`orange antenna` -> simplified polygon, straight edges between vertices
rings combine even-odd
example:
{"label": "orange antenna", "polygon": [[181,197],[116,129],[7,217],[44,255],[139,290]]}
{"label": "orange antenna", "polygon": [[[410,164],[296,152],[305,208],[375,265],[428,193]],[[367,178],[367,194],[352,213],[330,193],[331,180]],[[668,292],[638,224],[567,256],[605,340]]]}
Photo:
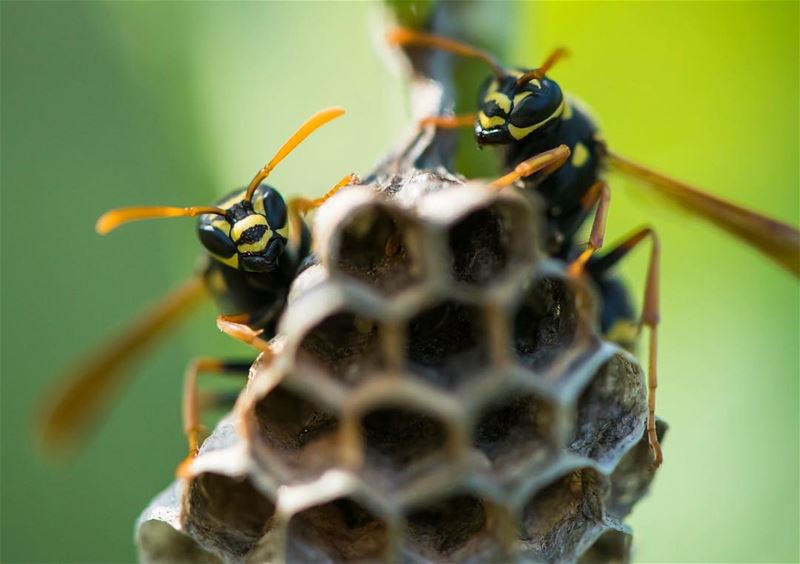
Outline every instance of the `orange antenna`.
{"label": "orange antenna", "polygon": [[306,121],[281,147],[273,158],[261,169],[257,173],[249,185],[244,198],[246,200],[250,200],[259,184],[268,176],[273,169],[305,139],[313,132],[326,123],[344,114],[345,110],[340,107],[330,107],[322,110],[310,117]]}
{"label": "orange antenna", "polygon": [[102,215],[98,220],[95,226],[96,231],[100,234],[104,235],[125,223],[141,220],[150,219],[176,217],[195,216],[206,214],[215,214],[225,216],[227,212],[223,209],[215,207],[181,207],[159,206],[151,206],[147,207],[134,207],[112,210]]}
{"label": "orange antenna", "polygon": [[522,75],[517,80],[517,87],[520,88],[529,82],[534,79],[540,79],[544,78],[546,74],[559,60],[568,56],[569,52],[567,49],[559,47],[552,52],[540,67]]}
{"label": "orange antenna", "polygon": [[399,27],[387,32],[387,42],[393,45],[433,47],[460,55],[479,59],[488,64],[498,78],[502,79],[507,74],[493,56],[482,50],[452,39],[416,31],[407,28]]}

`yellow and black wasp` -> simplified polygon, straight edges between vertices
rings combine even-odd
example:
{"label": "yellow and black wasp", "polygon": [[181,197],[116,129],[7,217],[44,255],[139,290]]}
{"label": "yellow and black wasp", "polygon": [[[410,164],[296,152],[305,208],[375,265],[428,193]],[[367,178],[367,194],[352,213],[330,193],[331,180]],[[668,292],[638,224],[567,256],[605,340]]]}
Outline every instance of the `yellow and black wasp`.
{"label": "yellow and black wasp", "polygon": [[[570,273],[576,276],[586,273],[596,285],[602,304],[599,323],[607,339],[629,346],[643,325],[649,328],[649,412],[647,433],[657,466],[663,461],[655,430],[655,393],[657,385],[657,328],[659,321],[659,239],[651,227],[640,228],[601,257],[595,254],[602,247],[611,192],[601,173],[609,166],[644,181],[661,194],[751,245],[796,276],[800,276],[800,232],[794,228],[701,191],[641,165],[610,150],[588,112],[579,101],[566,97],[558,83],[548,77],[548,72],[567,52],[557,48],[539,68],[505,68],[489,53],[449,38],[398,28],[387,35],[389,43],[406,47],[436,48],[483,61],[493,70],[478,91],[478,112],[465,115],[429,117],[421,125],[447,128],[472,127],[477,144],[498,146],[504,149],[504,168],[512,174],[521,174],[536,155],[540,156],[542,168],[538,175],[525,175],[524,186],[537,192],[544,202],[546,218],[548,252],[553,256],[570,262]],[[652,244],[641,316],[637,320],[627,291],[611,273],[612,268],[635,247],[648,238]],[[575,244],[575,236],[594,208],[595,212],[587,246],[584,250]]]}
{"label": "yellow and black wasp", "polygon": [[[43,426],[43,435],[47,447],[63,450],[74,445],[111,399],[112,394],[120,385],[127,366],[139,353],[177,323],[208,293],[214,298],[221,312],[216,321],[220,329],[266,353],[270,352],[265,339],[273,335],[291,283],[310,251],[310,233],[300,215],[318,206],[342,187],[359,181],[353,174],[346,176],[322,197],[314,200],[295,198],[287,204],[276,189],[263,183],[273,169],[309,135],[324,124],[344,114],[343,108],[331,107],[314,114],[284,143],[273,158],[259,170],[246,188],[236,190],[211,207],[137,207],[114,210],[102,215],[96,225],[97,233],[105,234],[125,223],[144,219],[198,216],[198,236],[207,253],[196,275],[139,318],[136,322],[71,373],[48,410]],[[206,358],[196,360],[188,366],[184,388],[184,427],[189,443],[190,456],[197,451],[200,437],[200,405],[196,381],[199,372],[228,372],[247,373],[251,362],[229,362]]]}

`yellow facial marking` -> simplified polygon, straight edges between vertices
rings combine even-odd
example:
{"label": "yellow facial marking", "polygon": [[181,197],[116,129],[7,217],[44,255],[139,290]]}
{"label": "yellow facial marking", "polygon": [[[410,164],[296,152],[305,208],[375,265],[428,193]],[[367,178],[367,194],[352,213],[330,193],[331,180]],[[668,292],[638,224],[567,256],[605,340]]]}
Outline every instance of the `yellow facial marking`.
{"label": "yellow facial marking", "polygon": [[230,236],[231,227],[227,220],[222,218],[219,218],[212,220],[211,225],[215,228],[223,232],[228,236]]}
{"label": "yellow facial marking", "polygon": [[259,240],[253,243],[238,245],[237,248],[240,253],[257,253],[263,251],[266,247],[268,242],[271,237],[271,231],[267,230],[264,234]]}
{"label": "yellow facial marking", "polygon": [[508,96],[500,92],[493,92],[486,95],[483,102],[487,102],[494,101],[497,105],[497,106],[507,114],[511,111],[511,101]]}
{"label": "yellow facial marking", "polygon": [[572,152],[571,160],[571,164],[576,167],[580,167],[584,165],[587,161],[590,155],[588,150],[584,144],[579,142],[575,146]]}
{"label": "yellow facial marking", "polygon": [[563,100],[558,108],[546,119],[534,125],[522,128],[514,126],[512,123],[508,125],[509,132],[515,140],[520,140],[527,136],[527,135],[560,116],[564,110],[565,104]]}
{"label": "yellow facial marking", "polygon": [[535,78],[530,80],[529,84],[533,85],[535,88],[539,89],[543,88],[542,87],[540,80]]}
{"label": "yellow facial marking", "polygon": [[487,129],[497,126],[501,126],[505,123],[505,119],[501,117],[497,116],[488,117],[485,113],[479,111],[478,118],[479,122],[482,128]]}
{"label": "yellow facial marking", "polygon": [[288,239],[289,233],[289,222],[287,221],[285,225],[281,228],[276,231],[277,233],[286,239]]}
{"label": "yellow facial marking", "polygon": [[269,226],[264,216],[256,214],[251,214],[236,222],[232,227],[230,235],[233,240],[237,241],[248,228],[260,225]]}
{"label": "yellow facial marking", "polygon": [[531,91],[525,91],[514,96],[513,103],[514,107],[515,107],[523,100],[531,95]]}
{"label": "yellow facial marking", "polygon": [[499,82],[495,79],[490,83],[488,88],[487,89],[487,94],[489,94],[495,92],[499,87]]}
{"label": "yellow facial marking", "polygon": [[222,263],[232,267],[238,269],[239,265],[239,259],[238,254],[234,253],[232,257],[222,257],[218,255],[212,254],[211,256],[216,260]]}
{"label": "yellow facial marking", "polygon": [[245,192],[243,191],[235,194],[230,197],[216,206],[222,209],[228,210],[235,204],[242,201],[245,194]]}
{"label": "yellow facial marking", "polygon": [[262,215],[266,215],[263,198],[258,197],[253,200],[253,208],[255,212]]}

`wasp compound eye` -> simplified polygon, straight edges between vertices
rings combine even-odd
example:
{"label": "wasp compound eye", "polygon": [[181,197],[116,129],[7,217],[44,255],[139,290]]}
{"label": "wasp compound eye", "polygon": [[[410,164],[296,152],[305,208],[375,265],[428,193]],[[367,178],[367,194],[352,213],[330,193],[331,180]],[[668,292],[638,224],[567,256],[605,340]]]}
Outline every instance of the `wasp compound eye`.
{"label": "wasp compound eye", "polygon": [[514,96],[514,104],[510,116],[511,123],[519,127],[542,126],[559,116],[563,110],[564,99],[561,91],[557,84],[547,79],[543,79],[534,83],[529,83]]}
{"label": "wasp compound eye", "polygon": [[[205,223],[201,223],[198,229],[198,234],[201,242],[206,249],[215,255],[226,258],[232,257],[236,252],[236,246],[229,236],[229,225],[226,231],[213,224]],[[228,224],[222,220],[227,227]]]}
{"label": "wasp compound eye", "polygon": [[272,187],[262,184],[255,193],[253,199],[253,207],[258,213],[262,213],[266,217],[268,224],[273,231],[277,231],[283,229],[287,223],[287,208],[284,200],[280,193]]}

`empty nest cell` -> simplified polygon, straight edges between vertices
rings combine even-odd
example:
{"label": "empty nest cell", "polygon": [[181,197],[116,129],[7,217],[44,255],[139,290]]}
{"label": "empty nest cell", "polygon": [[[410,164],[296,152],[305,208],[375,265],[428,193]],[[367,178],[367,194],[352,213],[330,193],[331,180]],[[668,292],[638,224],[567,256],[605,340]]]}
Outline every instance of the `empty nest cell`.
{"label": "empty nest cell", "polygon": [[389,534],[386,522],[376,516],[355,500],[345,497],[309,508],[292,517],[288,529],[286,556],[286,562],[372,562],[386,560],[388,556]]}
{"label": "empty nest cell", "polygon": [[592,469],[584,468],[570,472],[532,495],[523,508],[520,537],[526,552],[538,561],[553,562],[568,558],[571,551],[576,549],[587,531],[603,520],[603,498],[606,492],[606,487],[600,475]]}
{"label": "empty nest cell", "polygon": [[486,322],[482,311],[474,306],[448,301],[424,310],[412,319],[408,326],[407,344],[409,365],[413,372],[432,384],[449,389],[454,388],[472,377],[478,372],[487,368],[490,360],[486,335]]}
{"label": "empty nest cell", "polygon": [[406,548],[428,559],[435,561],[457,561],[463,559],[481,561],[480,555],[487,552],[502,553],[503,549],[493,529],[496,520],[492,517],[493,507],[491,503],[473,494],[464,493],[455,495],[413,509],[406,515],[405,540]]}
{"label": "empty nest cell", "polygon": [[384,366],[378,322],[348,312],[339,312],[327,317],[307,332],[299,347],[297,359],[299,363],[309,362],[319,369],[329,374],[338,381],[347,385],[356,384],[367,375],[378,371]]}
{"label": "empty nest cell", "polygon": [[418,226],[413,224],[399,213],[384,205],[373,205],[359,210],[347,220],[347,224],[341,230],[339,247],[335,255],[335,265],[341,272],[366,284],[384,294],[395,294],[407,288],[422,279],[424,272],[421,250],[422,244]]}
{"label": "empty nest cell", "polygon": [[581,455],[603,462],[613,459],[624,445],[639,439],[643,430],[647,413],[646,394],[641,369],[621,354],[616,354],[613,358],[601,366],[579,397],[575,417],[572,439],[569,444],[570,449]]}
{"label": "empty nest cell", "polygon": [[553,439],[555,420],[555,410],[550,404],[526,391],[515,391],[496,398],[483,408],[474,431],[473,444],[491,461],[493,469],[503,471],[523,466],[529,468],[548,460],[554,449]]}
{"label": "empty nest cell", "polygon": [[490,206],[473,211],[453,225],[448,234],[448,240],[451,257],[451,272],[454,279],[460,282],[482,286],[503,278],[510,267],[531,257],[533,253],[526,245],[534,245],[535,241],[521,241],[525,231],[519,228],[516,214],[510,205],[496,202]]}
{"label": "empty nest cell", "polygon": [[201,538],[212,545],[210,548],[237,555],[244,555],[270,529],[275,509],[274,504],[256,489],[247,478],[236,478],[214,473],[204,473],[195,477],[189,482],[187,494],[184,501],[183,524],[187,532],[197,538]]}
{"label": "empty nest cell", "polygon": [[404,407],[394,406],[381,406],[367,412],[361,420],[361,429],[365,457],[366,473],[371,480],[376,480],[388,487],[399,487],[435,466],[443,453],[447,440],[448,432],[444,423],[428,415]]}
{"label": "empty nest cell", "polygon": [[256,403],[252,414],[251,425],[255,425],[256,440],[270,450],[270,456],[276,456],[285,464],[293,468],[295,478],[300,479],[316,473],[328,467],[333,456],[339,420],[337,416],[324,408],[315,404],[283,386],[278,386]]}
{"label": "empty nest cell", "polygon": [[521,362],[526,366],[534,370],[545,370],[562,354],[570,348],[575,340],[579,322],[579,313],[577,307],[575,293],[564,279],[553,277],[535,278],[524,291],[522,300],[514,316],[513,325],[513,340],[514,348]]}

